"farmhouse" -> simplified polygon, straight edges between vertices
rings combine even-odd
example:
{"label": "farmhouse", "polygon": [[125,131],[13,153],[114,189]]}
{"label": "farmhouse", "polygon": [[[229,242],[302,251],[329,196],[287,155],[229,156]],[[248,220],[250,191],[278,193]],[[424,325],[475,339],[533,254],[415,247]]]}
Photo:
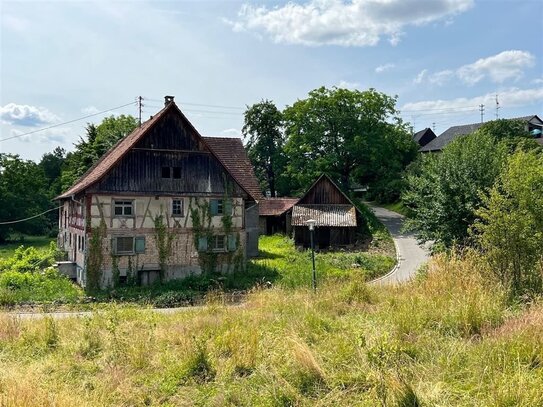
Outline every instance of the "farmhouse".
{"label": "farmhouse", "polygon": [[362,215],[353,203],[326,174],[322,174],[308,190],[304,196],[293,206],[291,224],[293,228],[295,244],[299,246],[310,247],[310,233],[306,222],[311,219],[316,220],[315,239],[315,246],[321,249],[331,247],[347,246],[356,244],[357,232],[363,221]]}
{"label": "farmhouse", "polygon": [[[446,145],[447,145],[455,139],[462,136],[472,134],[485,123],[475,123],[472,124],[453,126],[448,129],[437,137],[433,139],[426,144],[421,146],[419,151],[424,153],[429,152],[439,152],[444,149]],[[526,131],[530,133],[538,143],[543,145],[542,131],[543,129],[543,121],[536,115],[510,119],[507,120],[518,120],[524,122],[526,127]]]}
{"label": "farmhouse", "polygon": [[57,198],[61,203],[58,244],[68,255],[71,277],[84,286],[91,277],[96,285],[105,286],[131,278],[143,284],[148,284],[158,279],[167,280],[205,272],[225,272],[244,267],[246,258],[258,255],[258,201],[263,198],[257,181],[240,139],[202,137],[177,106],[172,96],[166,96],[164,108],[116,144],[67,191]]}

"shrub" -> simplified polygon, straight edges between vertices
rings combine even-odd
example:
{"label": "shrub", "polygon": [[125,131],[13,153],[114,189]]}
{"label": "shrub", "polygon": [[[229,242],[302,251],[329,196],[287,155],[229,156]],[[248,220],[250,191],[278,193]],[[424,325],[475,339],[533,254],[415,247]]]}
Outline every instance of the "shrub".
{"label": "shrub", "polygon": [[475,224],[473,230],[488,260],[495,275],[516,294],[542,291],[543,253],[543,154],[519,151],[510,158],[506,167],[500,175],[498,181],[489,194],[483,197],[483,207],[476,212],[480,218]]}

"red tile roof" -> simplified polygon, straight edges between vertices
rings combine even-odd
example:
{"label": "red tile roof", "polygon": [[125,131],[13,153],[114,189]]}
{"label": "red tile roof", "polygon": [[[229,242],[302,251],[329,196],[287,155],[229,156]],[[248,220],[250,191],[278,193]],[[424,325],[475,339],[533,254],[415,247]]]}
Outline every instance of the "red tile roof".
{"label": "red tile roof", "polygon": [[183,114],[173,101],[167,105],[154,116],[121,140],[109,150],[65,192],[55,199],[64,199],[81,192],[88,188],[105,176],[145,135],[150,128],[156,123],[171,109],[176,109],[186,122],[197,135],[203,139],[204,143],[225,169],[244,190],[254,199],[258,201],[263,198],[251,164],[240,139],[230,138],[224,138],[202,137],[199,133]]}
{"label": "red tile roof", "polygon": [[254,173],[253,167],[247,155],[241,139],[237,138],[215,137],[203,137],[204,141],[212,151],[220,160],[227,170],[233,177],[255,200],[260,201],[264,198],[257,179]]}
{"label": "red tile roof", "polygon": [[289,210],[298,202],[299,198],[266,198],[259,202],[259,216],[278,216]]}

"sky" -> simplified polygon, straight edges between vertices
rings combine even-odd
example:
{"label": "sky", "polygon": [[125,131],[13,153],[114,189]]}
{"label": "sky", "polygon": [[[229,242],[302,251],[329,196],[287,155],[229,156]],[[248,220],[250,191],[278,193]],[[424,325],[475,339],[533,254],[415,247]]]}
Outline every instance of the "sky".
{"label": "sky", "polygon": [[165,95],[174,95],[176,102],[202,135],[240,137],[245,107],[264,99],[273,100],[280,109],[308,96],[308,92],[321,86],[366,90],[372,88],[397,98],[397,107],[403,119],[411,123],[415,131],[430,127],[439,135],[450,126],[480,122],[482,104],[484,121],[537,114],[543,119],[543,1],[507,0],[294,0],[286,3],[258,0],[236,1],[20,1],[1,0],[0,8],[0,153],[18,154],[25,159],[39,160],[41,156],[59,146],[69,151],[84,133],[87,122],[98,123],[107,115],[130,114],[137,116],[136,97],[143,96],[143,120],[161,109]]}

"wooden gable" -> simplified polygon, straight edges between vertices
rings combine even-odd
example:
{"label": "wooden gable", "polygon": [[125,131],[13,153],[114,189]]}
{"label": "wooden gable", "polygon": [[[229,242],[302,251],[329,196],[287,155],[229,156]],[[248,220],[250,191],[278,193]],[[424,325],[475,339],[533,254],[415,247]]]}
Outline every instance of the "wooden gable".
{"label": "wooden gable", "polygon": [[[233,196],[247,198],[248,194],[240,186],[208,147],[203,139],[175,105],[165,111],[161,116],[129,150],[109,169],[105,175],[87,190],[92,193],[123,193],[150,194],[223,195],[227,192]],[[164,172],[169,172],[169,176],[165,177]]]}
{"label": "wooden gable", "polygon": [[331,181],[329,177],[323,174],[310,188],[302,198],[297,203],[297,205],[326,205],[330,204],[351,205],[353,204],[338,187]]}

